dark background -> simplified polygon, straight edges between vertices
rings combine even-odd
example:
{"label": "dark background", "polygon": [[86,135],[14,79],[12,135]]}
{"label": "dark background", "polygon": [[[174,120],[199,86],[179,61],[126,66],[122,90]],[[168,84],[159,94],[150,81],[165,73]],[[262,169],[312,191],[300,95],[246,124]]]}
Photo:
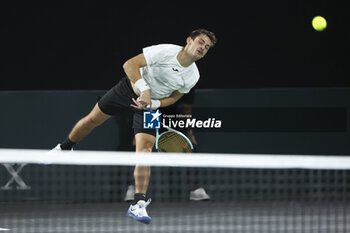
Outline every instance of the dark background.
{"label": "dark background", "polygon": [[[278,1],[239,0],[223,3],[212,1],[182,3],[178,2],[154,2],[116,1],[112,2],[100,1],[49,1],[45,3],[25,2],[16,2],[11,5],[1,6],[1,51],[0,90],[89,89],[108,89],[124,75],[122,65],[125,61],[141,52],[143,47],[160,43],[171,43],[184,45],[186,37],[193,29],[206,28],[216,33],[218,40],[217,46],[209,52],[205,58],[197,63],[201,73],[201,78],[197,88],[254,88],[277,87],[349,87],[349,56],[345,56],[349,47],[349,28],[346,22],[346,12],[345,1],[288,0]],[[315,15],[322,15],[327,19],[328,27],[324,32],[315,32],[310,23]]]}

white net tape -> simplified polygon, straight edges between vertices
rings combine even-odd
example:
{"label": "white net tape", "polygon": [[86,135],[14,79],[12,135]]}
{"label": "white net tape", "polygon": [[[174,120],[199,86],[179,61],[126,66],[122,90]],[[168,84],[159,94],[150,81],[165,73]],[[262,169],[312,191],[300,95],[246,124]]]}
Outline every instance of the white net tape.
{"label": "white net tape", "polygon": [[18,163],[41,164],[84,165],[132,165],[141,164],[155,166],[169,166],[198,167],[211,167],[234,168],[261,168],[272,169],[283,168],[290,169],[294,168],[307,169],[350,169],[350,156],[327,156],[305,155],[279,155],[257,154],[214,154],[196,153],[192,154],[172,153],[143,153],[127,152],[105,151],[60,151],[48,153],[48,150],[16,149],[0,149],[0,163]]}

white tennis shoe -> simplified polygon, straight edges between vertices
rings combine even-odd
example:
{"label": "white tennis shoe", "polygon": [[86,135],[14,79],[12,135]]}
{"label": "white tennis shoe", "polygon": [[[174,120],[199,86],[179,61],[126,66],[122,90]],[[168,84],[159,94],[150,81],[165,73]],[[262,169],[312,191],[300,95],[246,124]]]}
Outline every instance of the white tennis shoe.
{"label": "white tennis shoe", "polygon": [[151,217],[148,216],[146,209],[146,207],[150,204],[151,200],[152,199],[148,199],[148,201],[146,202],[142,200],[140,200],[134,205],[130,205],[127,214],[128,217],[145,224],[150,224],[151,220]]}
{"label": "white tennis shoe", "polygon": [[[49,153],[53,153],[63,151],[61,147],[60,148],[61,144],[57,144],[57,146],[50,150]],[[69,150],[72,151],[73,151],[73,149]]]}
{"label": "white tennis shoe", "polygon": [[[42,158],[40,161],[42,165],[51,165],[51,159],[53,155],[54,157],[57,153],[60,154],[62,153],[60,152],[65,152],[67,151],[61,150],[63,149],[59,146],[62,144],[58,144],[57,146],[52,149],[48,152],[48,155],[51,155],[51,158],[50,156],[48,157]],[[74,150],[72,149],[69,151],[68,152],[72,152]]]}
{"label": "white tennis shoe", "polygon": [[199,188],[195,190],[190,192],[190,200],[199,201],[205,200],[209,200],[210,198],[210,196],[206,193],[205,189],[201,187],[202,188]]}
{"label": "white tennis shoe", "polygon": [[54,152],[62,151],[61,147],[59,146],[62,144],[58,144],[56,147],[49,151],[49,153]]}

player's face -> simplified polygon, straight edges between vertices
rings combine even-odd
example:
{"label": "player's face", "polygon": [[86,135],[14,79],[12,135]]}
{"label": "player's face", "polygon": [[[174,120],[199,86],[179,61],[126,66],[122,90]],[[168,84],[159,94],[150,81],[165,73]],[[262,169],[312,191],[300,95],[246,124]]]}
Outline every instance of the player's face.
{"label": "player's face", "polygon": [[209,37],[204,34],[200,34],[193,40],[190,38],[189,37],[187,41],[188,49],[188,53],[194,57],[195,57],[195,61],[196,60],[203,58],[211,47],[211,41]]}

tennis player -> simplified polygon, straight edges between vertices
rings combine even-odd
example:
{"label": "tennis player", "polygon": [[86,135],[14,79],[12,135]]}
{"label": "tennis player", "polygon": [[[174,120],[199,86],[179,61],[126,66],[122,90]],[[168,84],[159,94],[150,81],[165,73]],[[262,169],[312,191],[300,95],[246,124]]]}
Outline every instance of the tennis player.
{"label": "tennis player", "polygon": [[[156,45],[144,48],[142,53],[126,61],[123,66],[125,72],[127,76],[105,94],[97,103],[89,114],[77,122],[66,139],[55,147],[52,151],[63,150],[71,150],[75,144],[81,140],[95,128],[114,115],[128,109],[133,109],[133,125],[135,137],[136,148],[136,152],[151,152],[155,142],[155,130],[149,129],[143,129],[143,111],[150,108],[155,109],[168,106],[174,103],[191,90],[199,80],[199,72],[195,62],[205,56],[209,49],[215,45],[216,39],[214,33],[204,29],[199,29],[191,32],[187,38],[185,47],[171,44],[164,44]],[[135,193],[133,202],[127,212],[127,216],[143,223],[149,224],[151,220],[147,213],[146,208],[150,202],[150,198],[146,203],[146,194],[150,177],[150,166],[144,166],[136,165],[134,171]]]}

